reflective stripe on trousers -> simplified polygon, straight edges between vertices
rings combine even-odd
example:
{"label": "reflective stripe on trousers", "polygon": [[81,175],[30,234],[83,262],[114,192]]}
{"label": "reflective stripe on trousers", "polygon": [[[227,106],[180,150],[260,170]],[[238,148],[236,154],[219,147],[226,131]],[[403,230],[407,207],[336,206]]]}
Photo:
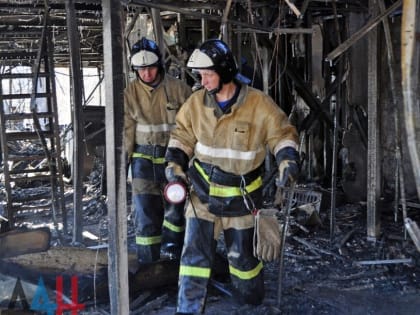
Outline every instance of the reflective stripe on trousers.
{"label": "reflective stripe on trousers", "polygon": [[135,219],[136,233],[137,255],[139,260],[143,263],[152,262],[158,260],[160,257],[160,248],[162,236],[162,232],[161,230],[163,219],[163,207],[161,197],[157,195],[143,194],[133,196],[133,201],[135,205]]}
{"label": "reflective stripe on trousers", "polygon": [[223,229],[226,248],[228,253],[229,269],[235,296],[238,300],[244,303],[260,304],[264,297],[263,268],[262,263],[253,256],[253,232],[252,217],[223,218],[214,216],[206,210],[206,205],[202,204],[192,191],[192,202],[196,211],[191,210],[191,202],[188,206],[186,214],[186,231],[180,267],[177,312],[199,313],[204,311],[208,281],[211,275],[211,268],[214,258],[217,237]]}
{"label": "reflective stripe on trousers", "polygon": [[[167,204],[162,197],[163,189],[166,181],[162,180],[164,171],[163,165],[154,165],[148,160],[140,158],[132,158],[133,177],[132,181],[133,203],[135,210],[136,242],[137,246],[138,259],[142,262],[151,262],[159,259],[161,243],[175,245],[182,248],[185,222],[183,212],[184,204],[174,205]],[[147,176],[153,179],[146,179],[141,176]]]}

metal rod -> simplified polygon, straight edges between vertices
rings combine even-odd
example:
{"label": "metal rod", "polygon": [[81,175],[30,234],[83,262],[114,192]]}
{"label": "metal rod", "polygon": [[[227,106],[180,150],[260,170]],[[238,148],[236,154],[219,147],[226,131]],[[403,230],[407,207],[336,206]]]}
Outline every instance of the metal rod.
{"label": "metal rod", "polygon": [[369,265],[388,264],[397,264],[406,263],[410,264],[413,263],[413,259],[411,258],[405,258],[401,259],[397,259],[381,260],[375,260],[359,261],[355,262],[355,264],[360,265]]}
{"label": "metal rod", "polygon": [[[332,158],[331,181],[331,193],[330,216],[330,242],[331,246],[334,242],[335,230],[336,219],[335,215],[336,209],[336,192],[337,180],[336,176],[337,168],[338,134],[338,121],[340,112],[341,94],[341,87],[342,71],[343,63],[341,59],[338,65],[338,77],[333,78],[338,81],[337,94],[331,97],[331,102],[333,114],[333,139]],[[335,21],[334,25],[337,36],[338,43],[341,44],[341,40],[340,31],[338,23],[336,5],[335,1],[333,1],[334,21]]]}
{"label": "metal rod", "polygon": [[292,204],[293,196],[295,188],[295,182],[292,182],[290,186],[289,193],[289,197],[287,200],[285,211],[285,218],[282,231],[281,240],[280,254],[279,263],[279,267],[278,288],[277,305],[279,308],[281,303],[282,287],[283,269],[284,263],[284,259],[285,243],[288,229],[290,212]]}
{"label": "metal rod", "polygon": [[[331,98],[331,103],[333,114],[333,126],[334,124],[333,131],[332,156],[331,179],[331,193],[330,216],[330,244],[333,244],[334,240],[335,228],[335,223],[336,219],[335,218],[336,196],[336,184],[337,180],[336,178],[337,162],[336,160],[337,158],[338,125],[338,115],[337,96]],[[335,78],[336,81],[339,78]]]}

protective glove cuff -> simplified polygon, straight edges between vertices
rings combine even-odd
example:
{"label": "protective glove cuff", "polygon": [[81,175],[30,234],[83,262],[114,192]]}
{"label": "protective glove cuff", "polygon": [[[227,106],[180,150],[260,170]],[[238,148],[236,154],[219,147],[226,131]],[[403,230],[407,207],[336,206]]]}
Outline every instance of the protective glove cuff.
{"label": "protective glove cuff", "polygon": [[299,153],[295,148],[291,146],[287,146],[278,151],[275,156],[277,164],[280,165],[281,162],[285,160],[292,160],[298,162],[299,160]]}

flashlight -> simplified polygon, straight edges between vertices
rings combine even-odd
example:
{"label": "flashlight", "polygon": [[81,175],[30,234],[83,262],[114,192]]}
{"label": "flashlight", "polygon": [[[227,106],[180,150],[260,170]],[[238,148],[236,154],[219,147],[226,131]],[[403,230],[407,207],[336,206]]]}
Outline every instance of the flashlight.
{"label": "flashlight", "polygon": [[167,202],[174,204],[178,204],[184,202],[186,198],[187,192],[185,184],[182,182],[177,181],[175,182],[170,182],[165,186],[164,191],[164,197]]}

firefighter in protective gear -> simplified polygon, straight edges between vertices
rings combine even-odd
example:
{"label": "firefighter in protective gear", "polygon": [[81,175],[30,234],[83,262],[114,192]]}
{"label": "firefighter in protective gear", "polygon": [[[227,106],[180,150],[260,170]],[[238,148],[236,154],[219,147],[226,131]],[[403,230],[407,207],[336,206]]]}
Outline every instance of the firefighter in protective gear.
{"label": "firefighter in protective gear", "polygon": [[296,158],[298,138],[296,128],[289,123],[286,115],[269,96],[260,91],[240,82],[238,71],[234,58],[229,48],[223,41],[215,39],[204,42],[199,49],[194,50],[186,66],[200,74],[203,89],[197,91],[183,104],[176,118],[176,128],[172,131],[165,160],[169,164],[178,166],[178,170],[187,173],[191,184],[190,197],[185,211],[186,223],[185,237],[180,264],[177,310],[178,314],[193,314],[203,312],[207,293],[207,287],[218,237],[223,230],[233,289],[237,298],[243,303],[260,304],[264,298],[263,265],[253,254],[253,239],[254,221],[251,203],[257,208],[262,207],[262,170],[267,148],[278,158],[292,160]]}
{"label": "firefighter in protective gear", "polygon": [[146,263],[158,260],[162,249],[179,255],[182,245],[185,226],[184,212],[184,204],[175,205],[166,203],[163,197],[163,190],[166,183],[164,159],[171,129],[175,126],[175,116],[180,107],[191,94],[191,88],[185,83],[165,73],[159,48],[154,41],[144,38],[133,45],[131,53],[131,67],[136,73],[137,78],[128,85],[124,92],[124,111],[125,149],[131,165],[132,177],[132,197],[135,214],[136,242],[138,259],[140,263]]}

